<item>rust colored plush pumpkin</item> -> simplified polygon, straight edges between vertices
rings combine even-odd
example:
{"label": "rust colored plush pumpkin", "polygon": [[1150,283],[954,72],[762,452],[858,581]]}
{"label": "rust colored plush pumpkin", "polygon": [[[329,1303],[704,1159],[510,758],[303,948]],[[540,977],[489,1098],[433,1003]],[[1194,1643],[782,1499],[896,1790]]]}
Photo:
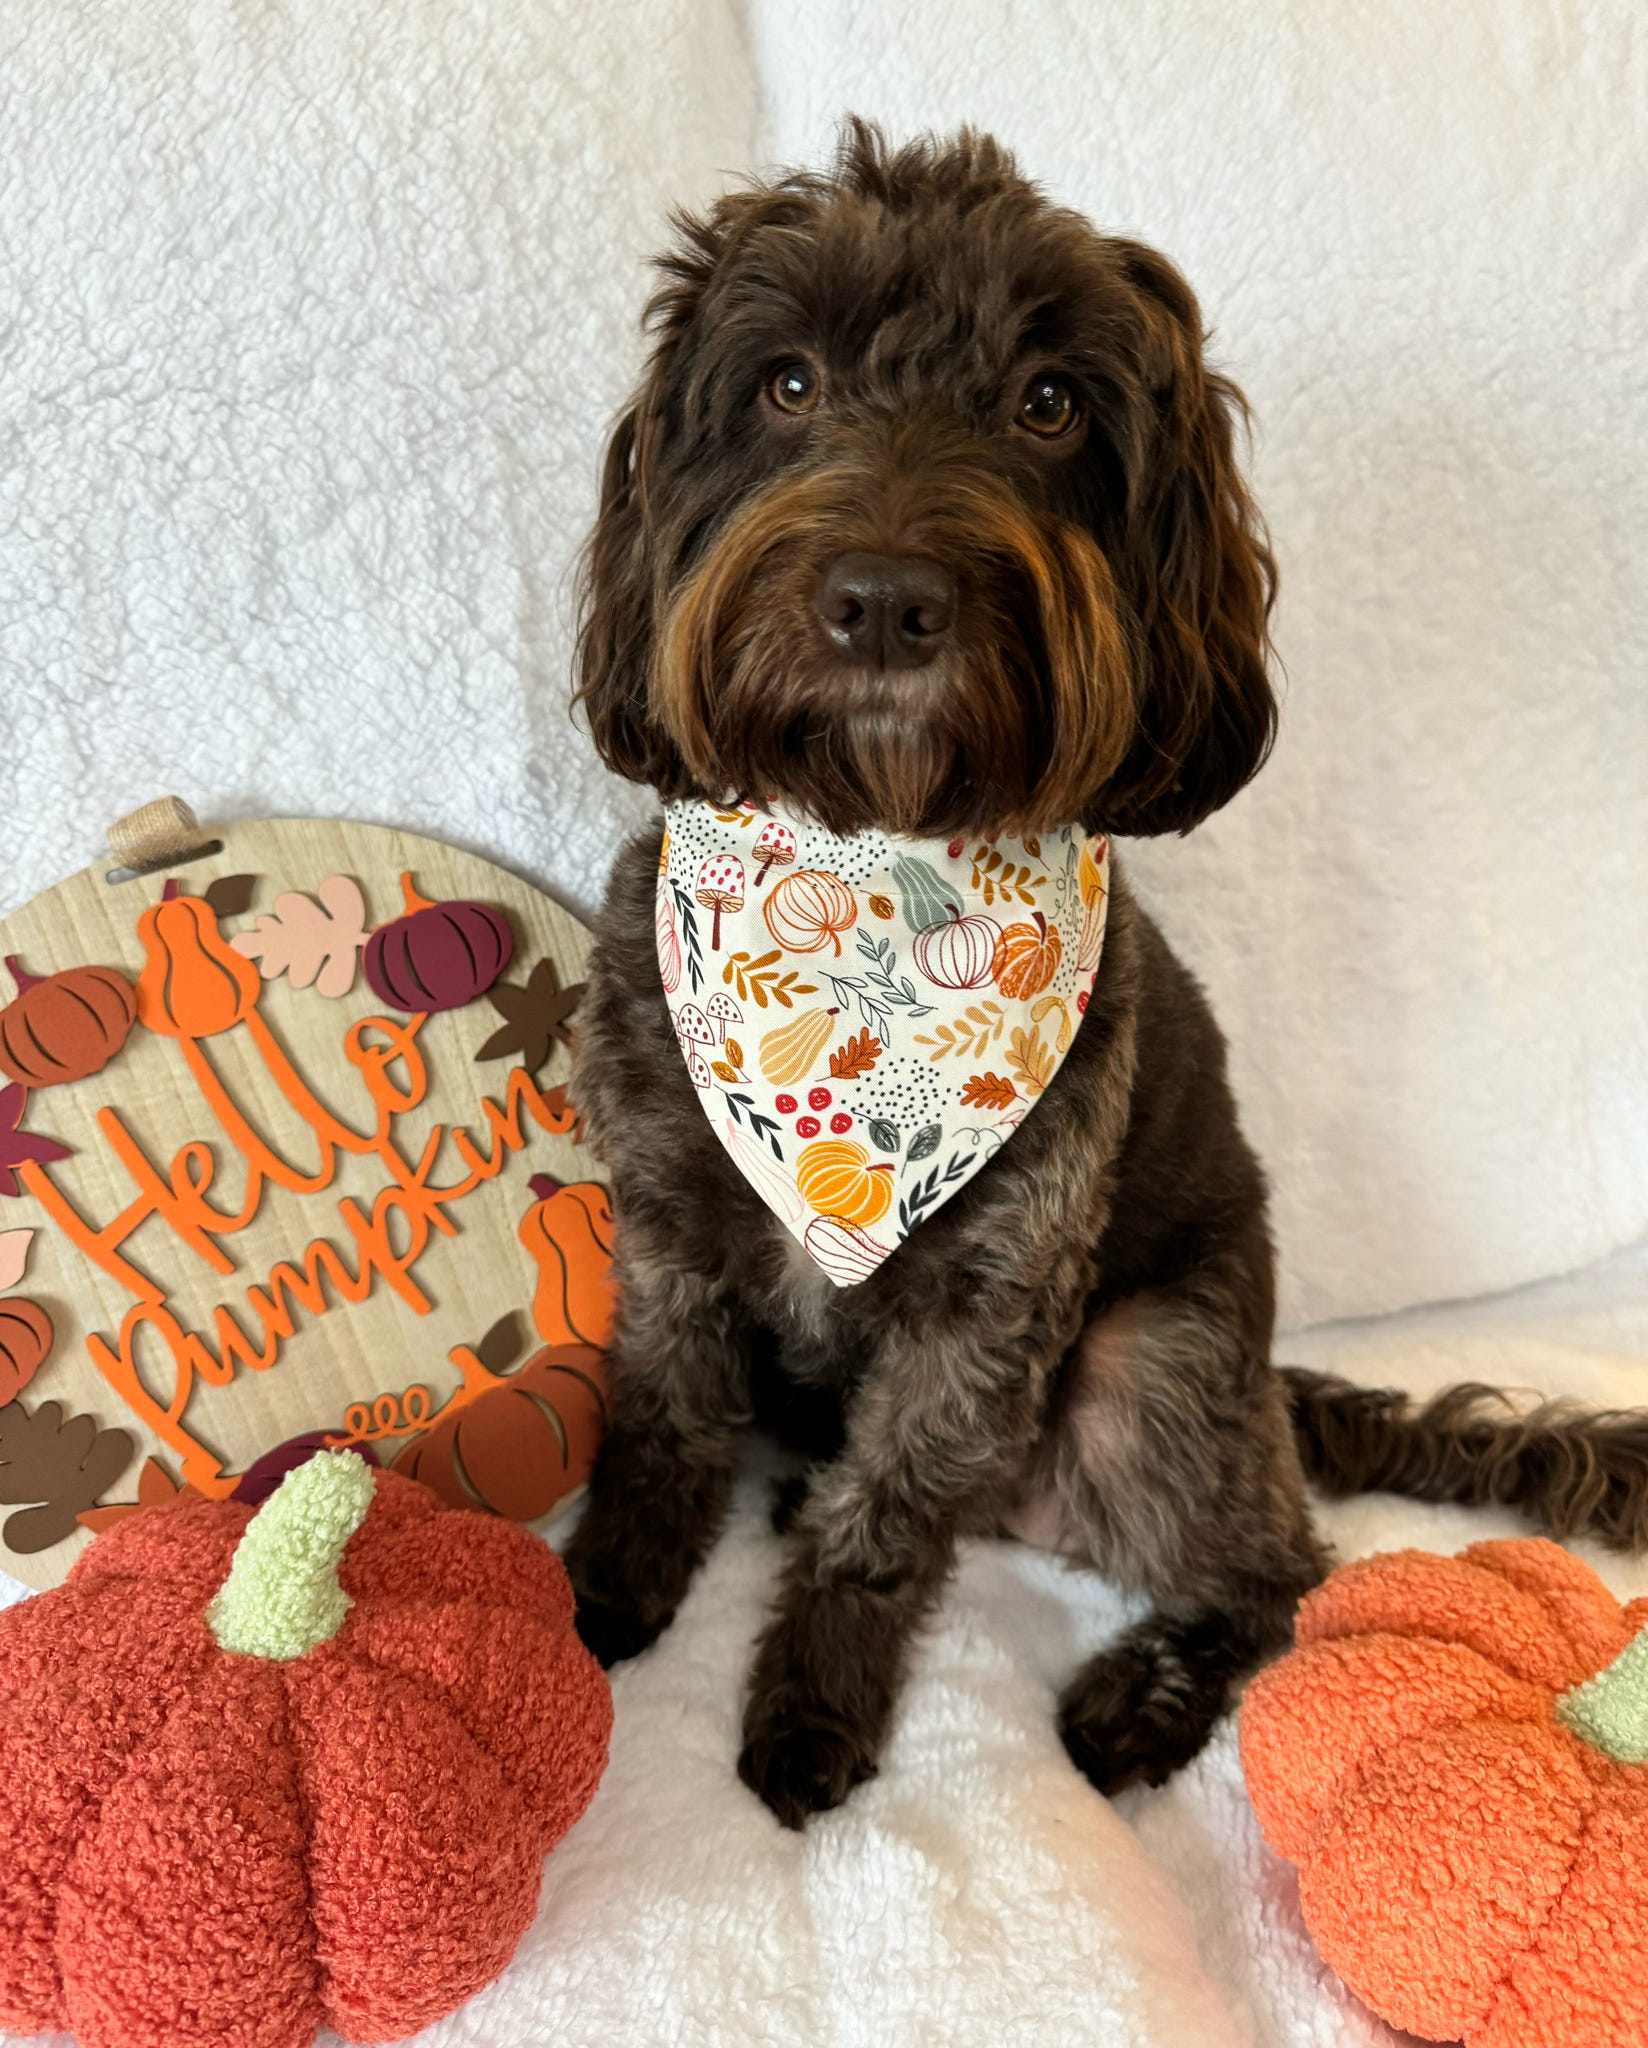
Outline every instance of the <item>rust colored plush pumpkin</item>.
{"label": "rust colored plush pumpkin", "polygon": [[482,1506],[512,1521],[534,1521],[568,1498],[586,1479],[606,1424],[604,1354],[588,1345],[548,1346],[494,1387],[443,1418],[396,1456],[393,1469],[428,1486],[453,1506]]}
{"label": "rust colored plush pumpkin", "polygon": [[797,1157],[796,1184],[805,1201],[819,1214],[856,1226],[871,1226],[887,1213],[892,1201],[893,1173],[891,1162],[872,1165],[865,1148],[850,1139],[822,1139],[807,1145]]}
{"label": "rust colored plush pumpkin", "polygon": [[1011,999],[1027,999],[1042,993],[1058,969],[1063,947],[1058,929],[1049,924],[1044,914],[1035,911],[1030,922],[1017,922],[1005,928],[996,944],[990,972],[1000,993]]}
{"label": "rust colored plush pumpkin", "polygon": [[69,2028],[85,2048],[306,2048],[324,2025],[357,2042],[402,2037],[446,2014],[501,1970],[535,1911],[543,1855],[587,1805],[605,1761],[611,1704],[603,1676],[576,1638],[566,1574],[546,1545],[502,1521],[448,1511],[430,1491],[330,1452],[296,1469],[264,1506],[184,1501],[130,1515],[94,1540],[61,1587],[0,1613],[0,2027],[25,2034]]}
{"label": "rust colored plush pumpkin", "polygon": [[613,1221],[606,1188],[595,1182],[562,1184],[549,1175],[537,1174],[527,1183],[536,1199],[519,1224],[518,1237],[537,1263],[538,1277],[533,1306],[534,1325],[540,1338],[548,1345],[584,1345],[599,1349],[609,1344],[614,1310],[614,1293],[611,1271]]}
{"label": "rust colored plush pumpkin", "polygon": [[1395,2025],[1427,2039],[1463,2040],[1467,2048],[1617,2048],[1648,2040],[1648,1599],[1623,1609],[1586,1565],[1543,1539],[1480,1542],[1453,1558],[1412,1551],[1376,1555],[1337,1571],[1300,1606],[1296,1649],[1253,1682],[1241,1711],[1241,1751],[1250,1792],[1270,1844],[1299,1867],[1300,1909],[1324,1957],[1366,2003]]}
{"label": "rust colored plush pumpkin", "polygon": [[133,985],[118,971],[104,967],[74,967],[43,978],[27,972],[14,956],[5,961],[16,983],[17,997],[0,1012],[0,1073],[32,1089],[81,1080],[101,1070],[124,1044],[138,1013]]}
{"label": "rust colored plush pumpkin", "polygon": [[180,893],[175,878],[167,882],[162,899],[144,912],[137,925],[146,955],[136,988],[137,1015],[148,1029],[171,1037],[199,1039],[227,1031],[245,1019],[255,1007],[261,986],[257,965],[234,950],[220,933],[215,912],[205,899]]}
{"label": "rust colored plush pumpkin", "polygon": [[0,1297],[0,1406],[12,1400],[29,1383],[51,1351],[55,1333],[50,1315],[39,1303],[23,1297]]}
{"label": "rust colored plush pumpkin", "polygon": [[418,893],[409,874],[402,874],[405,914],[373,932],[364,955],[364,975],[374,994],[391,1007],[408,1013],[444,1011],[464,1006],[489,990],[512,960],[514,935],[504,914],[492,906],[468,900],[433,902]]}

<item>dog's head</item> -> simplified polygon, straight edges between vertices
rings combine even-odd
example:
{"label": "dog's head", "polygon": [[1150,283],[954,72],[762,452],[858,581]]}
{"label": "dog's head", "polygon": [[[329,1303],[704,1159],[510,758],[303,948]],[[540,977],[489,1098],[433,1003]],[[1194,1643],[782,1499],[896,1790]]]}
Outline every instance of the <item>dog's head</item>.
{"label": "dog's head", "polygon": [[657,342],[641,389],[618,423],[605,460],[599,517],[586,557],[578,693],[607,764],[669,796],[783,796],[836,831],[1034,830],[1075,820],[1133,834],[1187,829],[1233,796],[1265,759],[1276,718],[1264,662],[1274,566],[1231,451],[1240,393],[1204,365],[1198,304],[1174,268],[1143,245],[1107,237],[1041,197],[993,140],[971,134],[894,150],[855,122],[830,176],[799,174],[721,199],[703,219],[683,218],[649,317]]}

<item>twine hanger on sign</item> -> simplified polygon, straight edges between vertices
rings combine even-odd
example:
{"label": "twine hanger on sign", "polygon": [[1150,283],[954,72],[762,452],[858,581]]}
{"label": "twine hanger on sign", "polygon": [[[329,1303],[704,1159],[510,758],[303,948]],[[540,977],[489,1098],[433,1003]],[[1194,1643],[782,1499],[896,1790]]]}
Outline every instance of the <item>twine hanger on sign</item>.
{"label": "twine hanger on sign", "polygon": [[108,847],[117,865],[106,874],[107,883],[118,884],[221,852],[222,840],[205,836],[193,809],[177,795],[158,798],[112,822],[107,831]]}

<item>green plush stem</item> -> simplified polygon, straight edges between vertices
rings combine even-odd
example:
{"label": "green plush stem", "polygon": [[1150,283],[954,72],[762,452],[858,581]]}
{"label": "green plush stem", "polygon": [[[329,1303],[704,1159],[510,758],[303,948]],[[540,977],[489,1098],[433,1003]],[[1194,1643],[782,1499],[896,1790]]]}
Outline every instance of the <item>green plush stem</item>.
{"label": "green plush stem", "polygon": [[366,1516],[375,1489],[372,1471],[355,1452],[322,1451],[289,1473],[248,1524],[236,1548],[227,1578],[207,1610],[207,1621],[218,1644],[226,1651],[283,1661],[298,1657],[337,1634],[352,1602],[337,1580],[344,1547]]}
{"label": "green plush stem", "polygon": [[1600,1673],[1562,1695],[1557,1703],[1557,1715],[1573,1733],[1618,1763],[1637,1764],[1648,1762],[1648,1627],[1644,1627],[1630,1644]]}

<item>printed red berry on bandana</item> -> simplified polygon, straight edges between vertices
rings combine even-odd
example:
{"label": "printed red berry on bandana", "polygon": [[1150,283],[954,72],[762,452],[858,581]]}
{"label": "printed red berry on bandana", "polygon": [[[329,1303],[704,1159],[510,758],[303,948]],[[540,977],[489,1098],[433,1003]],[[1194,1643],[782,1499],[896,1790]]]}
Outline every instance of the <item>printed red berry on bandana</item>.
{"label": "printed red berry on bandana", "polygon": [[793,1113],[797,1107],[797,1099],[787,1092],[778,1094],[775,1098],[775,1107],[779,1113],[787,1115]]}
{"label": "printed red berry on bandana", "polygon": [[829,1106],[832,1099],[830,1091],[826,1087],[818,1086],[810,1090],[808,1096],[809,1106],[815,1110],[823,1110]]}
{"label": "printed red berry on bandana", "polygon": [[839,1135],[846,1132],[851,1128],[853,1120],[850,1114],[843,1112],[839,1112],[830,1118],[830,1128],[832,1132]]}
{"label": "printed red berry on bandana", "polygon": [[798,1135],[806,1140],[817,1136],[820,1130],[820,1123],[816,1117],[808,1115],[798,1119],[795,1127]]}

